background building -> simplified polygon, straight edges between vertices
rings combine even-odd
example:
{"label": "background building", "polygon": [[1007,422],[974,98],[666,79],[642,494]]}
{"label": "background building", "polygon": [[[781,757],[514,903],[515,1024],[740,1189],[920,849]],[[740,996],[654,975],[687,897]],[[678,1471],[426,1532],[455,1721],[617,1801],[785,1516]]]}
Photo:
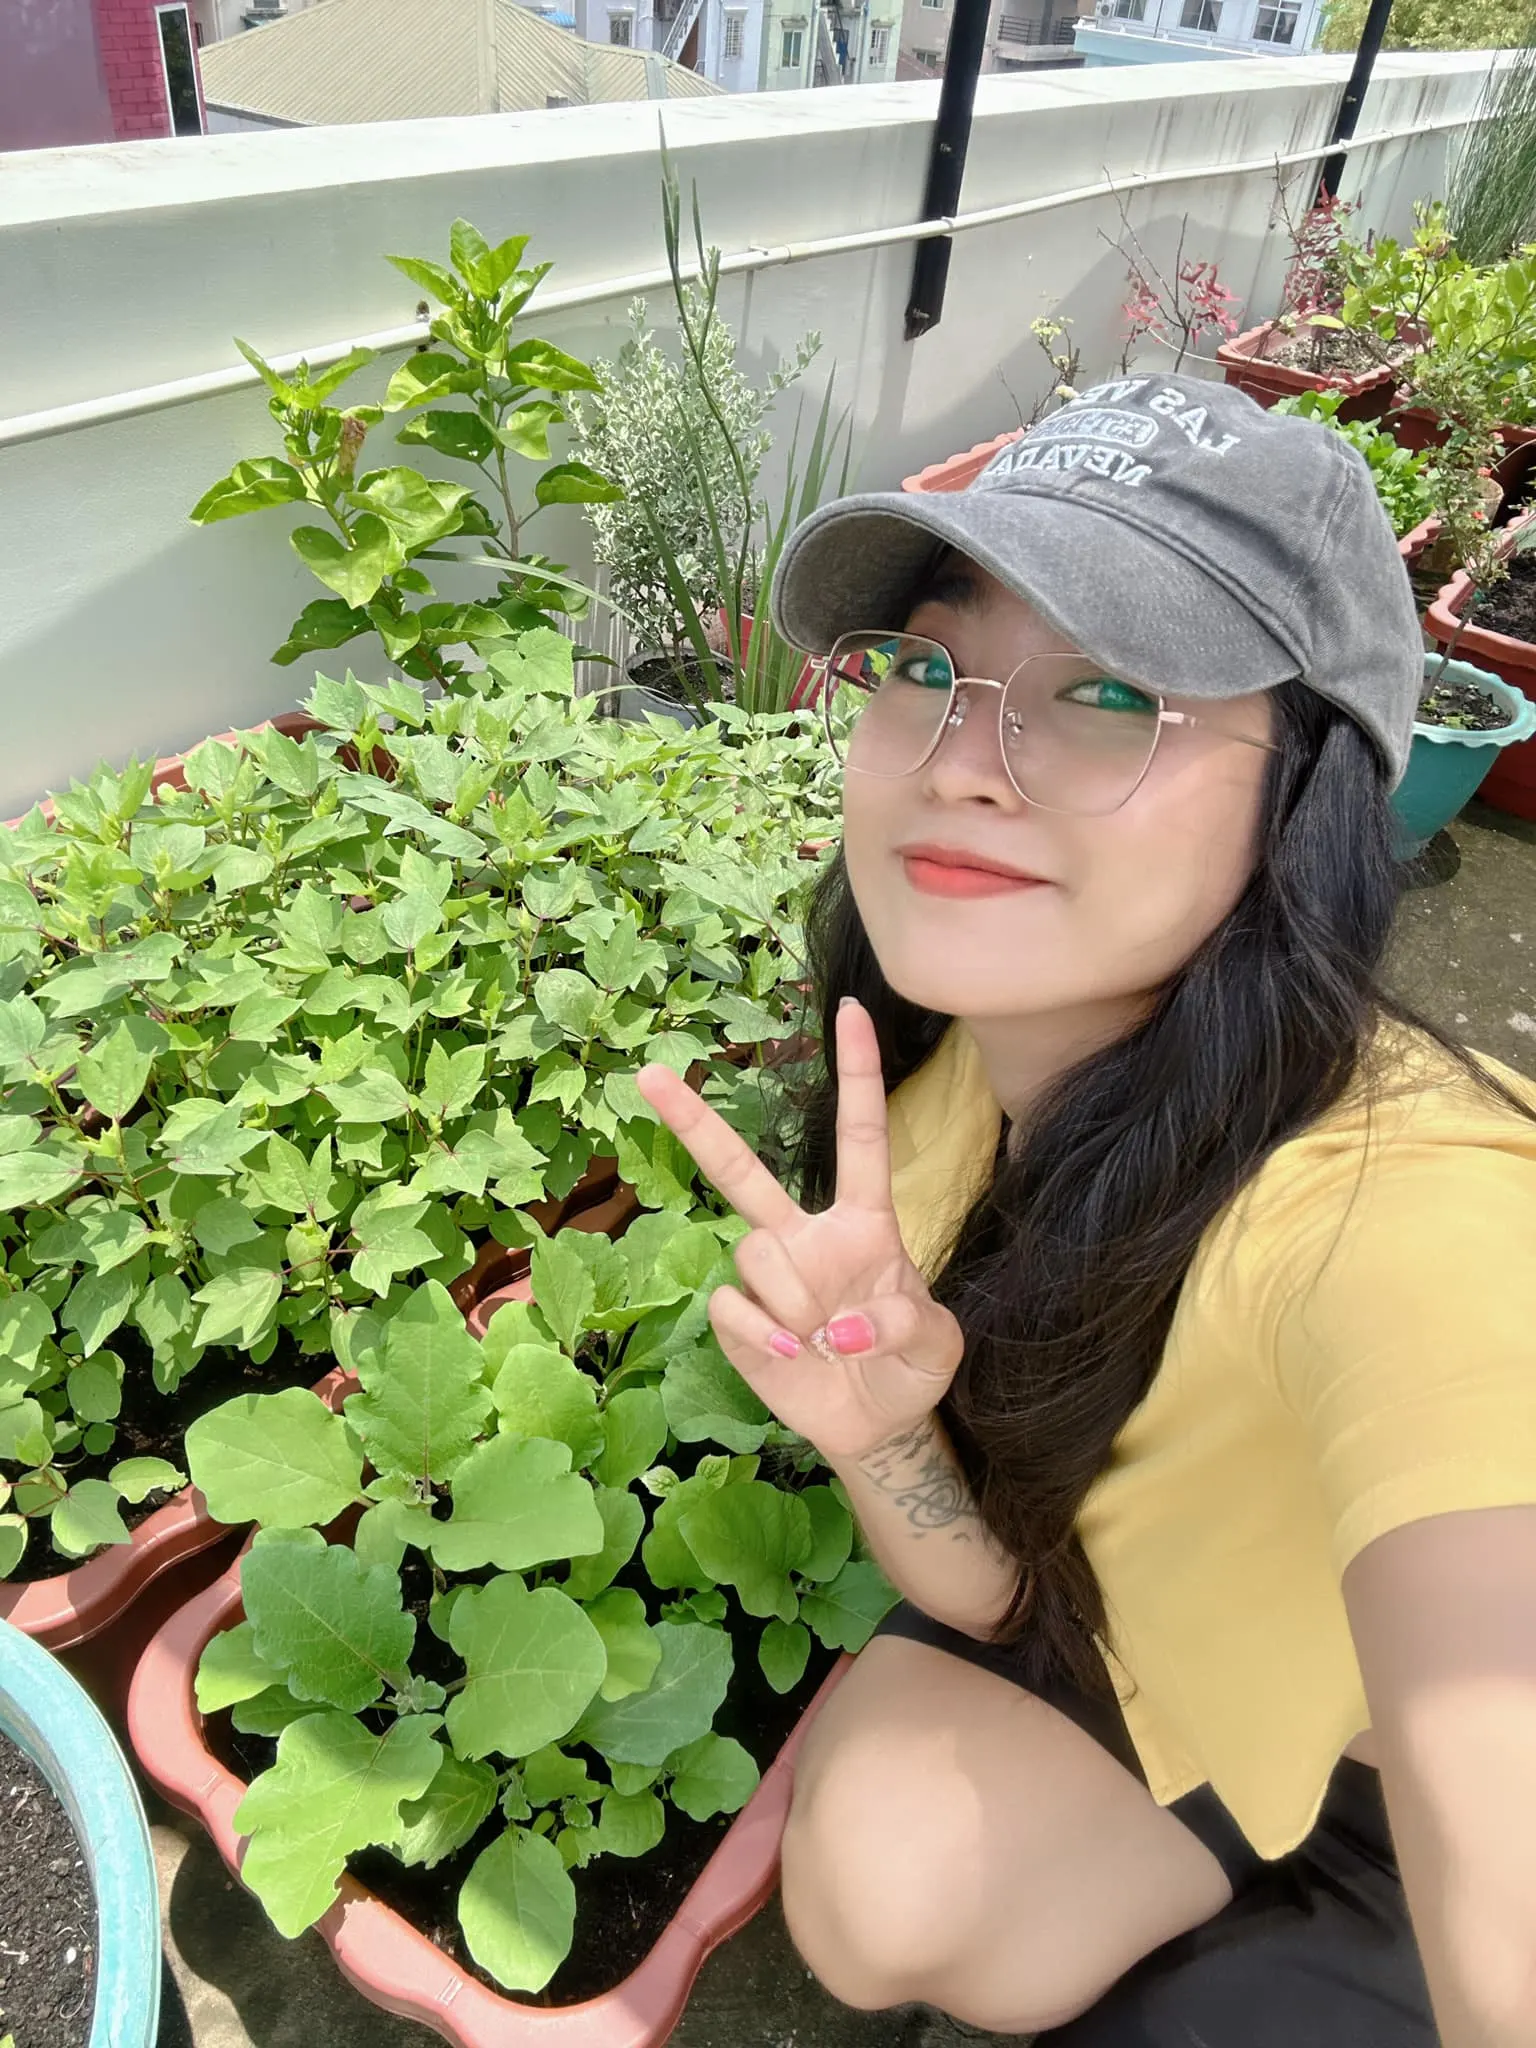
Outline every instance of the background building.
{"label": "background building", "polygon": [[221,40],[255,27],[264,26],[317,4],[319,0],[191,0],[194,29],[199,45]]}
{"label": "background building", "polygon": [[201,134],[204,122],[194,29],[186,0],[29,0],[0,0],[0,150]]}
{"label": "background building", "polygon": [[1297,56],[1314,48],[1322,26],[1323,0],[1097,0],[1096,14],[1077,31],[1076,47],[1087,65],[1185,61],[1245,54],[1260,56]]}
{"label": "background building", "polygon": [[[1080,19],[1092,20],[1093,0],[992,0],[982,71],[999,73],[1080,67],[1083,60],[1073,41]],[[902,77],[941,76],[955,0],[905,0],[901,26]]]}

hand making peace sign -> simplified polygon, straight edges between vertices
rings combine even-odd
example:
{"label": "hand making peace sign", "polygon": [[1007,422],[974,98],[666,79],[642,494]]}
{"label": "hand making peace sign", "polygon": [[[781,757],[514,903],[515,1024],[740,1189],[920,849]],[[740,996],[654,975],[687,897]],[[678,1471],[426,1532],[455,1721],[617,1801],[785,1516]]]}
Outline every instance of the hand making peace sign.
{"label": "hand making peace sign", "polygon": [[877,1039],[869,1013],[849,997],[838,1011],[835,1049],[839,1082],[836,1191],[832,1206],[816,1216],[802,1211],[740,1137],[670,1069],[653,1065],[640,1070],[639,1091],[751,1228],[734,1253],[742,1287],[722,1286],[710,1299],[710,1321],[729,1360],[780,1420],[807,1439],[830,1461],[856,1459],[927,1417],[946,1391],[961,1361],[963,1338],[953,1315],[936,1303],[902,1241],[892,1197],[887,1111]]}

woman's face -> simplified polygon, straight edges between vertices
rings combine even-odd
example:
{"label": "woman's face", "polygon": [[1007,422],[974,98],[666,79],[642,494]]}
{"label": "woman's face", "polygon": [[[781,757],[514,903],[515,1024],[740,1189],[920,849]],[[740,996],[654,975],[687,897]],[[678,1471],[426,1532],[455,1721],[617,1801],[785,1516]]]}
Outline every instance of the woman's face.
{"label": "woman's face", "polygon": [[[855,900],[886,981],[913,1004],[979,1023],[1065,1012],[1135,1014],[1216,928],[1239,900],[1254,865],[1267,752],[1226,735],[1268,739],[1272,707],[1265,692],[1214,702],[1169,697],[1167,706],[1218,724],[1188,731],[1165,725],[1146,778],[1121,809],[1102,815],[1066,815],[1025,802],[1008,778],[999,733],[997,691],[973,691],[963,722],[950,728],[924,768],[893,780],[849,771],[844,790],[845,858]],[[904,624],[948,648],[959,675],[1003,680],[1029,656],[1076,654],[1029,606],[980,569],[961,561]],[[911,853],[916,847],[979,856],[1035,879],[976,896]]]}

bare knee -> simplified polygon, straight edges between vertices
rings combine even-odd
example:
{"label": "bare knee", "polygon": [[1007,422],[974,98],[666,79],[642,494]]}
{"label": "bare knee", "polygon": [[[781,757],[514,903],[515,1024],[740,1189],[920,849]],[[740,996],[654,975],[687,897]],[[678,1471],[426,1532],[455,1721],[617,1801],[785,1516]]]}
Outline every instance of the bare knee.
{"label": "bare knee", "polygon": [[955,1768],[945,1731],[870,1729],[849,1731],[797,1787],[783,1843],[783,1896],[786,1921],[805,1962],[835,1995],[848,2004],[872,2010],[930,1996],[969,1948],[981,1917],[981,1816],[973,1791]]}

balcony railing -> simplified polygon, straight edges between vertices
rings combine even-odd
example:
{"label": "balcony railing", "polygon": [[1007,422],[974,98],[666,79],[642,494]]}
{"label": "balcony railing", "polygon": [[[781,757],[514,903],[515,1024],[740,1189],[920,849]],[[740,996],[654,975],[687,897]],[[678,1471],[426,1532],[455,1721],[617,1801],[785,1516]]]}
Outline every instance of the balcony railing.
{"label": "balcony railing", "polygon": [[1075,41],[1076,15],[1059,18],[1047,27],[1043,20],[1029,17],[1013,18],[1005,15],[999,18],[997,29],[997,42],[1030,45],[1070,45]]}
{"label": "balcony railing", "polygon": [[[230,339],[239,334],[281,367],[336,361],[360,337],[380,348],[370,398],[425,332],[414,288],[384,260],[393,251],[442,260],[456,213],[499,233],[533,230],[530,258],[557,261],[525,315],[525,329],[587,360],[617,355],[637,292],[663,331],[668,319],[655,106],[642,102],[526,114],[210,137],[181,144],[25,152],[9,158],[0,243],[0,494],[28,512],[8,536],[0,663],[8,742],[0,761],[0,817],[106,758],[178,750],[205,734],[291,707],[322,672],[343,674],[353,648],[277,668],[267,658],[314,592],[279,519],[191,527],[187,511],[234,458],[280,453],[261,387]],[[1153,260],[1171,261],[1177,234],[1258,317],[1275,306],[1285,257],[1270,229],[1278,161],[1302,191],[1316,177],[1349,59],[1276,59],[1216,73],[1083,71],[1070,95],[1023,77],[987,79],[978,98],[943,318],[914,357],[901,332],[914,244],[932,229],[915,220],[912,177],[932,138],[933,86],[685,100],[667,106],[666,137],[687,200],[697,186],[707,241],[723,250],[723,306],[750,364],[780,359],[813,327],[824,345],[806,385],[812,410],[834,365],[837,405],[852,407],[858,487],[879,488],[1017,423],[1003,380],[1026,409],[1046,388],[1030,320],[1069,304],[1085,378],[1112,371],[1123,346],[1124,267],[1105,257],[1125,204]],[[1395,235],[1411,228],[1414,199],[1443,192],[1448,148],[1479,104],[1486,56],[1402,53],[1382,57],[1362,117],[1345,193],[1361,201],[1361,227]],[[576,507],[541,514],[536,545],[583,577],[592,568],[586,528]],[[100,348],[99,300],[70,288],[73,277],[96,277],[112,298],[113,348]],[[422,461],[417,448],[396,452],[388,419],[369,432],[369,462]],[[792,429],[792,400],[775,448],[781,460]],[[1167,375],[1168,357],[1147,353],[1146,372]],[[453,598],[479,588],[467,570]]]}

